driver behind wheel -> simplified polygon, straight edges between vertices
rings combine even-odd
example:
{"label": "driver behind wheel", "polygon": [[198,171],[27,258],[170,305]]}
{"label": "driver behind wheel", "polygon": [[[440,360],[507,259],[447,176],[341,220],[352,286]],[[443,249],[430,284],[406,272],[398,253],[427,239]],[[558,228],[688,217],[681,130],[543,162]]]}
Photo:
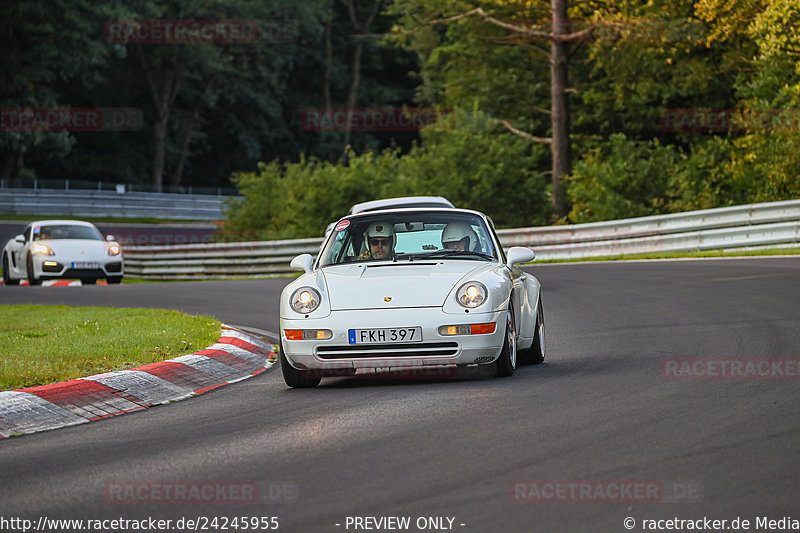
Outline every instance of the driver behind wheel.
{"label": "driver behind wheel", "polygon": [[374,222],[369,225],[365,234],[365,238],[367,249],[358,259],[389,259],[394,257],[395,235],[392,224],[384,222]]}

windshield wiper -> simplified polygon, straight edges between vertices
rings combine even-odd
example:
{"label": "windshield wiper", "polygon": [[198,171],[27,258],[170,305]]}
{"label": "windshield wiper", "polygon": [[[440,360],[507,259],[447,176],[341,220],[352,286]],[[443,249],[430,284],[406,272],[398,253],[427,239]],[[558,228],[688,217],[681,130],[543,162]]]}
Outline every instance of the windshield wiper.
{"label": "windshield wiper", "polygon": [[461,250],[443,249],[425,255],[426,258],[443,257],[462,256],[471,257],[475,257],[487,260],[493,260],[494,258],[487,254],[481,252]]}

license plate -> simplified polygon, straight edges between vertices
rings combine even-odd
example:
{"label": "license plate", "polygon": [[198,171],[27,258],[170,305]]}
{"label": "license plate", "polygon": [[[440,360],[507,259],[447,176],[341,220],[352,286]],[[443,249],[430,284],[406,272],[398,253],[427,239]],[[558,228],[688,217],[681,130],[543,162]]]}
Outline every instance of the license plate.
{"label": "license plate", "polygon": [[73,262],[71,268],[76,269],[99,269],[99,262]]}
{"label": "license plate", "polygon": [[422,338],[421,327],[406,327],[402,328],[386,328],[364,329],[348,329],[349,344],[371,344],[392,343],[421,342]]}

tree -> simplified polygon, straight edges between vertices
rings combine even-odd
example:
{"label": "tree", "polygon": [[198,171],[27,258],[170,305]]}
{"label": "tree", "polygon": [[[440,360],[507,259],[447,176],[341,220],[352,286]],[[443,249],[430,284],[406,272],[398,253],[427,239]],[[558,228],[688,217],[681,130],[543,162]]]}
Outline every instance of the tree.
{"label": "tree", "polygon": [[[567,100],[570,89],[568,82],[569,43],[586,40],[594,28],[594,24],[576,28],[570,21],[567,0],[550,0],[550,23],[535,23],[544,5],[509,1],[482,2],[479,7],[466,10],[463,2],[431,3],[427,0],[401,0],[396,3],[395,11],[404,14],[400,41],[424,54],[430,55],[422,58],[423,65],[432,65],[428,58],[439,58],[441,51],[449,49],[448,38],[459,36],[467,41],[476,36],[493,46],[525,47],[534,58],[540,58],[543,51],[549,58],[549,102],[546,103],[550,119],[548,136],[535,135],[513,124],[518,120],[519,112],[499,114],[497,122],[513,133],[534,142],[549,144],[551,155],[551,199],[554,211],[560,216],[567,214],[561,180],[571,172],[570,121]],[[454,24],[468,25],[471,36],[465,36],[448,28],[447,37],[438,39],[438,45],[431,45],[437,38],[435,30],[424,32],[421,28]],[[549,52],[533,44],[529,41],[549,42]],[[499,30],[492,32],[474,24],[475,20]],[[494,50],[487,54],[490,60],[498,57]],[[525,18],[532,10],[536,13],[533,19]],[[536,102],[535,107],[540,112],[543,103]]]}
{"label": "tree", "polygon": [[44,109],[70,107],[71,102],[64,98],[70,84],[78,83],[86,87],[94,87],[104,80],[104,68],[115,53],[110,45],[97,39],[96,28],[102,28],[104,22],[114,12],[115,2],[100,4],[89,1],[62,2],[43,0],[32,0],[24,2],[4,2],[0,4],[0,106],[4,109],[3,126],[0,130],[0,177],[7,180],[22,177],[31,171],[25,158],[33,155],[37,159],[63,158],[74,146],[74,136],[67,130],[53,130],[19,127],[14,124],[21,109]]}
{"label": "tree", "polygon": [[[134,56],[143,75],[153,111],[153,133],[151,179],[153,187],[163,187],[169,145],[174,146],[179,155],[173,169],[171,184],[176,186],[180,180],[192,143],[203,123],[203,116],[220,101],[226,99],[244,99],[252,106],[251,113],[270,113],[270,98],[277,94],[284,79],[280,74],[286,71],[292,56],[281,49],[285,43],[269,33],[282,24],[314,31],[319,25],[315,10],[293,10],[294,2],[286,1],[267,3],[252,0],[233,3],[220,0],[192,0],[180,2],[155,2],[151,0],[140,0],[126,5],[127,12],[120,16],[122,42]],[[207,23],[213,35],[210,39],[197,32],[184,39],[175,31],[173,41],[168,36],[166,25],[173,21],[187,25],[190,32],[192,23]],[[162,27],[163,39],[140,39],[137,32],[131,40],[126,37],[137,26],[149,26],[147,35]],[[296,40],[298,35],[289,33],[289,37]]]}

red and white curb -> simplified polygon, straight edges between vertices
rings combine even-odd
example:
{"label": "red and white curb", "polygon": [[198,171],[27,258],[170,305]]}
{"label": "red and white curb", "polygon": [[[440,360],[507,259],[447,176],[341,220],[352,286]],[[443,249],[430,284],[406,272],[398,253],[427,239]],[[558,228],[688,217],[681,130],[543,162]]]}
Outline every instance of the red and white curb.
{"label": "red and white curb", "polygon": [[[81,280],[42,280],[41,286],[45,287],[56,286],[82,286]],[[19,285],[22,286],[28,286],[29,284],[28,280],[20,280]],[[98,280],[95,284],[102,285],[107,284],[106,280]],[[0,278],[0,285],[4,285],[4,280]]]}
{"label": "red and white curb", "polygon": [[218,343],[196,353],[161,362],[144,365],[133,369],[104,373],[59,383],[16,390],[0,392],[0,439],[89,422],[183,399],[260,374],[274,364],[277,356],[270,344],[229,326],[224,326]]}

